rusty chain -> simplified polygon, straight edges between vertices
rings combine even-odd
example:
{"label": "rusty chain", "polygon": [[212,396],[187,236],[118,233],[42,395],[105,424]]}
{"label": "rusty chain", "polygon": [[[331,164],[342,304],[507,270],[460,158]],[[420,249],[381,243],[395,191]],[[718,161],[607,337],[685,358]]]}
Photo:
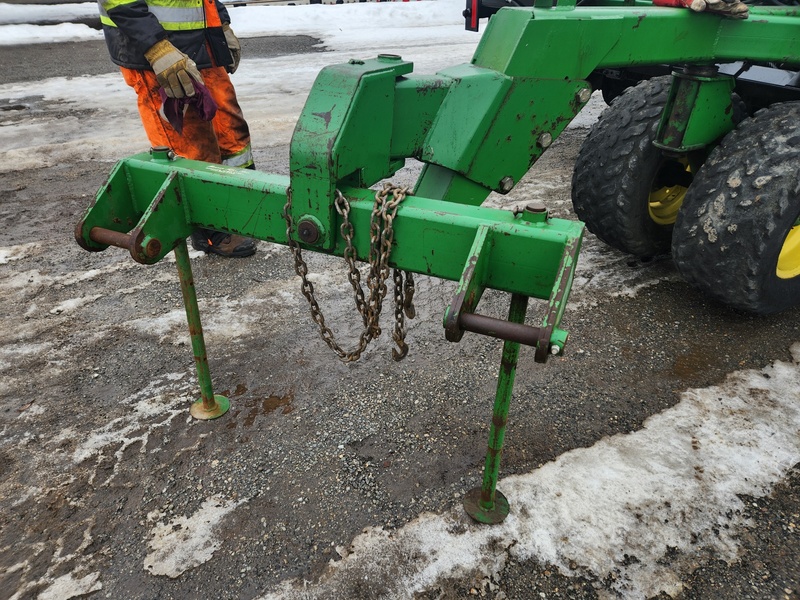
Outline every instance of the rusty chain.
{"label": "rusty chain", "polygon": [[[291,237],[295,226],[291,215],[292,191],[290,187],[287,191],[287,201],[284,208],[284,217],[287,223],[287,235],[288,245],[294,256],[295,270],[302,280],[301,291],[309,303],[312,320],[318,325],[322,339],[343,362],[357,361],[370,342],[380,336],[381,330],[379,323],[383,300],[387,292],[388,266],[394,235],[393,223],[399,205],[407,196],[407,190],[386,182],[382,189],[377,192],[370,220],[370,244],[368,262],[370,266],[366,281],[369,294],[365,296],[361,283],[361,275],[356,263],[358,253],[353,245],[354,229],[349,218],[350,204],[338,189],[335,193],[335,207],[342,219],[340,233],[346,244],[343,256],[349,267],[348,278],[354,293],[356,308],[361,316],[364,327],[359,336],[358,346],[347,352],[336,341],[333,332],[327,325],[316,298],[313,285],[308,279],[308,268],[302,257],[300,245]],[[395,308],[395,325],[392,338],[398,348],[392,348],[392,355],[395,361],[403,360],[409,350],[405,340],[405,317],[414,318],[413,294],[415,289],[412,274],[394,268],[393,273]]]}

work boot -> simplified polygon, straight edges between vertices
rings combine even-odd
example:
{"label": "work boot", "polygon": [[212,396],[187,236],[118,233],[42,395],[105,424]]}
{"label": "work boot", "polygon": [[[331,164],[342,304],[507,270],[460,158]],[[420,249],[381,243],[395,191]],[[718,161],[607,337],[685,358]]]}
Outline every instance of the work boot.
{"label": "work boot", "polygon": [[225,257],[245,257],[253,255],[256,251],[256,241],[251,238],[247,238],[238,235],[219,232],[207,229],[199,229],[191,234],[192,245],[195,250],[216,254]]}

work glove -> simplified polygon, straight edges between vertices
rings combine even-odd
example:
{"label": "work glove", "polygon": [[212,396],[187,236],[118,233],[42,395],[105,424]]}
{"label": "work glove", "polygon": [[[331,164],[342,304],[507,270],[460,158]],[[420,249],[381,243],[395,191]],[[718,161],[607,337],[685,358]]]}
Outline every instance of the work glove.
{"label": "work glove", "polygon": [[233,61],[233,62],[225,68],[232,75],[238,68],[241,56],[241,44],[228,23],[222,24],[222,27],[226,42],[230,51]]}
{"label": "work glove", "polygon": [[145,52],[145,57],[151,65],[158,82],[169,98],[177,98],[190,97],[195,94],[193,80],[203,84],[203,80],[194,62],[186,55],[180,51],[168,40],[164,39],[158,42]]}
{"label": "work glove", "polygon": [[653,5],[663,6],[686,7],[696,12],[706,12],[736,19],[747,19],[749,15],[748,6],[739,0],[653,0]]}

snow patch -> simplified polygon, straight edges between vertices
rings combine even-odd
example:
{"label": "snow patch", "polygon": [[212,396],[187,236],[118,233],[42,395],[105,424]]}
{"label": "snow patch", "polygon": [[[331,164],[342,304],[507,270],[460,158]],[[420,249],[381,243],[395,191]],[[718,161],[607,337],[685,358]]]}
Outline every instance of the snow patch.
{"label": "snow patch", "polygon": [[74,573],[69,573],[57,578],[50,586],[38,595],[37,600],[67,600],[85,595],[102,589],[102,584],[99,580],[100,572],[94,572],[76,580]]}
{"label": "snow patch", "polygon": [[[152,538],[148,544],[150,551],[144,562],[144,568],[154,575],[162,575],[172,578],[177,577],[186,571],[209,561],[222,543],[214,537],[214,530],[223,518],[246,500],[234,501],[213,496],[206,499],[202,506],[190,517],[183,516],[177,517],[168,522],[157,524],[151,531]],[[161,514],[155,513],[148,518],[160,518]]]}
{"label": "snow patch", "polygon": [[37,356],[48,352],[52,349],[53,344],[49,342],[29,343],[22,342],[20,339],[14,339],[11,343],[0,346],[0,371],[13,371],[17,374],[20,359],[24,357]]}
{"label": "snow patch", "polygon": [[[170,425],[174,418],[188,413],[187,406],[194,400],[186,396],[170,396],[160,393],[162,388],[182,388],[186,393],[191,384],[187,381],[177,387],[175,381],[187,378],[187,373],[166,375],[163,380],[155,381],[142,391],[123,401],[123,404],[134,404],[132,413],[113,420],[100,428],[89,433],[81,442],[72,455],[73,462],[77,464],[94,457],[98,465],[102,461],[105,449],[110,446],[117,446],[114,455],[115,461],[111,475],[106,479],[103,485],[107,485],[113,480],[117,473],[126,449],[135,444],[140,444],[140,453],[145,453],[151,434]],[[90,475],[89,484],[93,483],[96,470]]]}
{"label": "snow patch", "polygon": [[41,251],[41,245],[37,243],[27,243],[8,247],[0,247],[0,264],[7,264],[11,261],[20,260],[31,256],[37,254]]}
{"label": "snow patch", "polygon": [[48,43],[69,42],[75,40],[98,40],[103,39],[103,33],[85,25],[73,23],[62,23],[55,25],[36,25],[32,24],[0,25],[0,44],[5,46],[35,43]]}
{"label": "snow patch", "polygon": [[597,305],[599,293],[612,297],[635,297],[639,291],[653,286],[662,281],[682,281],[668,259],[662,260],[658,258],[644,262],[602,244],[593,237],[585,237],[578,263],[568,306],[571,311],[583,306]]}
{"label": "snow patch", "polygon": [[50,314],[59,315],[63,313],[70,313],[75,311],[75,310],[93,302],[102,297],[103,296],[99,294],[78,298],[74,298],[63,301],[49,311]]}

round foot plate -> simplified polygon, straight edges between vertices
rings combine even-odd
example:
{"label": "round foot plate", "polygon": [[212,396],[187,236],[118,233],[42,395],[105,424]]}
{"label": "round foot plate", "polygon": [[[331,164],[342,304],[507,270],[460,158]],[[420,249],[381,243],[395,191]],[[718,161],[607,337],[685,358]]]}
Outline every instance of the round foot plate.
{"label": "round foot plate", "polygon": [[204,406],[202,399],[193,403],[190,408],[190,414],[195,418],[201,420],[210,420],[218,418],[227,412],[230,407],[230,402],[228,398],[220,395],[215,395],[214,397],[215,403],[213,407],[207,410]]}
{"label": "round foot plate", "polygon": [[505,496],[500,492],[496,490],[494,505],[487,509],[481,502],[482,487],[477,487],[468,492],[463,499],[463,505],[467,514],[477,522],[488,524],[495,524],[500,523],[509,515],[509,503]]}

